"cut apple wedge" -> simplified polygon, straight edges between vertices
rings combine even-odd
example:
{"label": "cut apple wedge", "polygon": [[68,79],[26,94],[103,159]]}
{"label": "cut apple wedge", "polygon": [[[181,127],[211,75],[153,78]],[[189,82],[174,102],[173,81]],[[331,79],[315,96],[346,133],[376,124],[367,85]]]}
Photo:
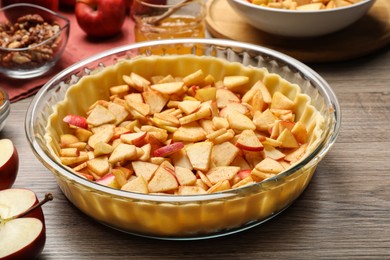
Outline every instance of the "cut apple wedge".
{"label": "cut apple wedge", "polygon": [[292,110],[294,107],[294,102],[282,93],[278,91],[276,91],[273,95],[272,97],[271,108],[281,109]]}
{"label": "cut apple wedge", "polygon": [[231,128],[235,130],[242,131],[248,129],[254,130],[257,128],[256,127],[252,120],[248,117],[234,110],[230,110],[227,116],[228,121]]}
{"label": "cut apple wedge", "polygon": [[17,150],[13,143],[10,139],[1,139],[0,142],[0,190],[11,188],[14,183],[18,174],[19,166],[19,158]]}
{"label": "cut apple wedge", "polygon": [[174,168],[169,162],[165,161],[158,167],[152,178],[148,184],[148,188],[149,192],[154,193],[164,192],[173,190],[178,189],[179,185],[174,175]]}
{"label": "cut apple wedge", "polygon": [[233,91],[237,91],[243,88],[249,81],[249,77],[245,76],[238,76],[234,75],[236,76],[228,76],[224,77],[223,81],[223,85],[228,89]]}
{"label": "cut apple wedge", "polygon": [[182,82],[171,82],[167,83],[163,83],[151,85],[151,89],[155,90],[163,94],[167,94],[168,95],[176,93],[182,90],[184,83]]}
{"label": "cut apple wedge", "polygon": [[181,142],[175,142],[170,144],[159,148],[155,150],[154,149],[153,156],[158,157],[166,157],[184,148],[184,144]]}
{"label": "cut apple wedge", "polygon": [[238,102],[240,102],[241,101],[239,97],[233,92],[227,89],[217,89],[216,94],[216,99],[217,107],[220,108],[226,107],[227,103],[231,101]]}
{"label": "cut apple wedge", "polygon": [[216,100],[216,96],[217,88],[215,87],[205,87],[197,90],[194,97],[198,100],[202,102],[208,101],[211,100]]}
{"label": "cut apple wedge", "polygon": [[63,118],[63,120],[66,124],[67,123],[72,126],[79,127],[85,129],[89,128],[88,127],[88,124],[86,118],[78,115],[69,114]]}
{"label": "cut apple wedge", "polygon": [[159,166],[155,164],[149,162],[137,161],[133,161],[131,164],[134,170],[134,172],[136,175],[137,176],[143,176],[143,177],[146,181],[150,181],[150,180]]}
{"label": "cut apple wedge", "polygon": [[213,185],[219,182],[220,181],[226,180],[230,180],[234,178],[239,171],[240,169],[239,167],[231,166],[217,166],[219,167],[214,167],[212,168],[205,174],[210,181]]}
{"label": "cut apple wedge", "polygon": [[213,144],[214,143],[210,142],[204,141],[206,142],[201,142],[190,144],[186,146],[185,147],[186,152],[193,169],[202,171],[206,171],[209,169],[211,160],[211,155]]}
{"label": "cut apple wedge", "polygon": [[163,94],[157,91],[149,90],[142,93],[142,96],[146,104],[148,104],[150,108],[150,114],[158,113],[162,111],[162,110],[169,100],[169,95]]}
{"label": "cut apple wedge", "polygon": [[277,161],[273,159],[267,157],[256,165],[255,168],[256,170],[267,173],[277,174],[283,171],[284,169],[284,167]]}
{"label": "cut apple wedge", "polygon": [[187,168],[175,166],[175,175],[177,179],[177,180],[181,186],[190,186],[195,185],[197,179],[195,175],[191,170]]}
{"label": "cut apple wedge", "polygon": [[148,183],[141,174],[140,176],[136,177],[136,178],[129,181],[124,185],[120,188],[123,190],[133,192],[146,194],[149,193],[148,187]]}
{"label": "cut apple wedge", "polygon": [[34,192],[26,189],[7,189],[0,191],[0,242],[0,259],[35,259],[40,255],[45,245],[46,239],[46,230],[44,216],[41,206],[45,203],[53,199],[53,196],[49,193],[45,195],[45,199],[39,202]]}
{"label": "cut apple wedge", "polygon": [[235,158],[239,153],[239,149],[231,143],[229,142],[222,142],[224,143],[216,144],[213,146],[211,155],[212,161],[215,166],[227,166],[231,164]]}
{"label": "cut apple wedge", "polygon": [[180,102],[179,101],[178,108],[180,109],[187,115],[192,113],[199,109],[201,102],[197,100],[185,100]]}
{"label": "cut apple wedge", "polygon": [[106,108],[100,105],[97,105],[91,112],[87,118],[86,121],[87,123],[92,125],[94,126],[98,126],[115,122],[116,118],[114,114],[112,113]]}
{"label": "cut apple wedge", "polygon": [[177,131],[173,133],[173,139],[178,141],[191,142],[198,142],[206,139],[206,134],[202,127],[196,122],[193,122],[182,126],[177,129]]}
{"label": "cut apple wedge", "polygon": [[101,178],[97,180],[96,179],[96,183],[109,187],[117,189],[121,188],[120,187],[120,186],[116,179],[115,175],[111,173],[109,173],[107,174]]}
{"label": "cut apple wedge", "polygon": [[147,133],[145,132],[137,132],[133,133],[121,134],[120,139],[125,143],[134,145],[138,147],[140,147],[144,145],[145,143],[145,139],[147,135]]}
{"label": "cut apple wedge", "polygon": [[277,141],[281,142],[282,144],[281,146],[284,148],[298,148],[299,146],[299,144],[292,133],[291,132],[291,131],[286,128],[280,133],[280,134],[277,139]]}
{"label": "cut apple wedge", "polygon": [[238,148],[249,151],[261,151],[264,149],[263,145],[260,141],[258,137],[256,135],[253,130],[243,130],[240,134],[235,144]]}

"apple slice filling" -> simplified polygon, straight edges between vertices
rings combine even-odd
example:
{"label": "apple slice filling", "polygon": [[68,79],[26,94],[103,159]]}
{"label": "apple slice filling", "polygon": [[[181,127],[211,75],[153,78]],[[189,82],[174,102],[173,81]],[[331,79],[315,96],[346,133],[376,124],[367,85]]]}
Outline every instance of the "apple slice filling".
{"label": "apple slice filling", "polygon": [[[302,159],[306,153],[309,131],[303,122],[296,121],[297,103],[287,95],[277,90],[271,93],[263,81],[258,81],[252,86],[245,86],[250,81],[248,76],[226,76],[220,81],[198,69],[192,74],[179,78],[172,75],[157,75],[147,78],[133,72],[129,75],[123,75],[124,85],[112,86],[110,100],[98,100],[82,115],[67,115],[63,121],[69,124],[68,132],[60,137],[60,159],[77,174],[102,185],[134,192],[144,193],[184,195],[213,193],[236,188],[262,181],[284,171]],[[70,147],[79,149],[79,156],[72,155],[65,158]],[[241,90],[244,86],[249,89],[244,94]]]}

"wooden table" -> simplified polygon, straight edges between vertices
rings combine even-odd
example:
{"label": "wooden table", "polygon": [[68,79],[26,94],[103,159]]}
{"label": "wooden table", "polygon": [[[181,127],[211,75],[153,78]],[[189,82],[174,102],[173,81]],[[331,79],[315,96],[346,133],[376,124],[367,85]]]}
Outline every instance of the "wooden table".
{"label": "wooden table", "polygon": [[53,192],[55,200],[44,206],[47,226],[47,242],[40,259],[246,259],[291,259],[344,258],[348,259],[367,258],[373,259],[390,258],[390,73],[390,47],[369,56],[353,61],[332,64],[310,65],[330,83],[339,99],[342,109],[342,128],[337,142],[319,166],[309,186],[293,205],[276,217],[264,224],[237,234],[215,239],[185,242],[152,240],[122,233],[99,224],[84,215],[63,196],[50,172],[39,162],[32,152],[26,138],[24,128],[24,118],[31,98],[14,103],[6,125],[0,134],[0,138],[11,138],[19,151],[20,161],[19,175],[13,187],[24,187],[34,190],[41,200],[46,192]]}

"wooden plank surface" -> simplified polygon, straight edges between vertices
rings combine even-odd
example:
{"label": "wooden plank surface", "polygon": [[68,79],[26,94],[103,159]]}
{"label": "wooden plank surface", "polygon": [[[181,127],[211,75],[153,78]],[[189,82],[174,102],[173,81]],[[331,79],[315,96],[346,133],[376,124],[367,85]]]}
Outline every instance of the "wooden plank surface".
{"label": "wooden plank surface", "polygon": [[10,138],[15,144],[21,157],[19,175],[14,186],[33,189],[41,199],[46,192],[52,192],[56,199],[44,206],[47,228],[47,239],[45,248],[40,259],[143,259],[212,259],[216,260],[241,259],[390,259],[390,253],[390,127],[390,48],[386,48],[381,51],[356,60],[329,64],[317,64],[310,66],[330,83],[338,97],[342,110],[342,124],[341,131],[336,143],[320,164],[308,188],[289,208],[273,219],[259,226],[237,234],[210,240],[180,242],[176,241],[159,241],[122,233],[99,224],[87,217],[69,203],[58,188],[52,175],[38,160],[32,152],[25,136],[24,125],[25,113],[32,98],[26,99],[12,104],[11,113],[4,128],[0,133],[0,138]]}
{"label": "wooden plank surface", "polygon": [[312,63],[342,61],[366,55],[386,46],[390,43],[390,0],[377,0],[367,15],[349,27],[345,29],[335,33],[323,36],[310,38],[291,38],[272,35],[261,31],[247,24],[233,9],[226,0],[210,0],[206,3],[208,12],[206,20],[208,29],[212,36],[218,38],[223,38],[252,43],[267,47],[280,51],[304,62]]}

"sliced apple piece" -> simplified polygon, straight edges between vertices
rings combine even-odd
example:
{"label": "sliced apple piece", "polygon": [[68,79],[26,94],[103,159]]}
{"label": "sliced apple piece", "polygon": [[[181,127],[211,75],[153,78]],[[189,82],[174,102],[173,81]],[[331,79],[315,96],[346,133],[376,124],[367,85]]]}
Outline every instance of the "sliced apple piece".
{"label": "sliced apple piece", "polygon": [[299,144],[292,133],[291,132],[291,131],[286,128],[280,134],[277,139],[277,141],[281,142],[281,147],[286,148],[298,148],[299,146]]}
{"label": "sliced apple piece", "polygon": [[133,168],[134,172],[136,176],[143,176],[143,177],[147,182],[150,181],[150,180],[159,166],[155,164],[149,162],[139,161],[132,161],[131,164]]}
{"label": "sliced apple piece", "polygon": [[69,134],[63,134],[61,135],[60,136],[60,147],[62,148],[66,148],[70,146],[71,144],[79,142],[79,140],[75,135]]}
{"label": "sliced apple piece", "polygon": [[188,86],[194,85],[198,85],[202,83],[205,77],[205,76],[204,72],[200,69],[184,77],[183,80],[184,84]]}
{"label": "sliced apple piece", "polygon": [[184,116],[183,117],[179,119],[180,124],[183,125],[188,124],[192,122],[197,121],[201,119],[205,119],[210,118],[211,114],[211,109],[209,105],[205,103],[201,103],[204,104],[204,105],[200,107],[197,111],[191,114]]}
{"label": "sliced apple piece", "polygon": [[171,82],[167,83],[163,83],[155,84],[151,85],[151,89],[155,90],[163,94],[167,94],[170,95],[178,92],[181,91],[184,85],[184,83],[182,82]]}
{"label": "sliced apple piece", "polygon": [[253,116],[253,122],[258,130],[263,131],[268,131],[274,124],[274,123],[277,119],[272,112],[268,109],[262,112],[256,110]]}
{"label": "sliced apple piece", "polygon": [[177,180],[181,186],[190,186],[195,185],[197,179],[195,175],[190,169],[182,167],[176,166],[175,169],[175,175],[177,179]]}
{"label": "sliced apple piece", "polygon": [[153,156],[158,157],[166,157],[184,148],[184,143],[180,142],[176,142],[172,143],[154,150],[153,155]]}
{"label": "sliced apple piece", "polygon": [[298,148],[287,154],[284,158],[284,160],[289,162],[292,163],[290,164],[295,163],[301,159],[304,155],[306,151],[307,145],[308,147],[307,143],[305,143]]}
{"label": "sliced apple piece", "polygon": [[231,189],[231,186],[229,180],[222,180],[215,184],[207,190],[207,193],[214,193],[224,191]]}
{"label": "sliced apple piece", "polygon": [[103,176],[108,173],[110,169],[110,165],[108,161],[108,157],[106,156],[100,156],[87,161],[87,168],[91,171],[99,176]]}
{"label": "sliced apple piece", "polygon": [[108,110],[114,115],[116,119],[114,123],[115,125],[119,125],[122,122],[128,117],[129,113],[126,109],[126,108],[121,105],[111,102],[110,102],[108,106]]}
{"label": "sliced apple piece", "polygon": [[256,170],[267,173],[277,174],[283,171],[284,169],[284,167],[277,161],[273,159],[266,157],[265,159],[260,162],[255,166]]}
{"label": "sliced apple piece", "polygon": [[120,188],[120,186],[116,180],[115,175],[111,174],[113,173],[108,173],[101,178],[97,180],[96,179],[96,183],[113,188],[118,189]]}
{"label": "sliced apple piece", "polygon": [[191,163],[188,157],[185,149],[182,149],[173,154],[169,156],[172,160],[172,164],[176,167],[183,167],[192,170],[193,168]]}
{"label": "sliced apple piece", "polygon": [[124,134],[121,135],[120,138],[124,143],[135,145],[135,146],[140,147],[144,145],[146,141],[145,142],[146,135],[147,137],[147,132],[145,132],[141,131],[141,132],[130,133]]}
{"label": "sliced apple piece", "polygon": [[109,162],[113,164],[122,162],[134,159],[137,157],[137,153],[136,146],[122,143],[115,148],[109,158]]}
{"label": "sliced apple piece", "polygon": [[148,183],[147,182],[142,175],[139,176],[129,181],[120,188],[123,190],[133,192],[146,194],[149,193],[148,187]]}
{"label": "sliced apple piece", "polygon": [[278,91],[276,91],[273,95],[272,97],[271,108],[282,109],[291,110],[293,109],[295,105],[293,101],[289,99],[289,98],[282,93]]}
{"label": "sliced apple piece", "polygon": [[158,168],[152,177],[148,184],[148,188],[149,192],[154,193],[165,192],[175,190],[179,187],[179,185],[174,175],[174,168],[168,161],[164,161]]}
{"label": "sliced apple piece", "polygon": [[194,170],[206,171],[209,169],[211,160],[211,155],[213,144],[214,143],[210,142],[204,141],[205,142],[201,142],[190,144],[186,146],[185,147],[186,152],[189,159]]}
{"label": "sliced apple piece", "polygon": [[107,143],[111,140],[114,135],[114,133],[115,125],[111,124],[105,124],[107,125],[103,125],[98,129],[100,130],[96,132],[91,136],[90,137],[88,141],[88,145],[93,148],[95,147],[96,143],[100,142],[104,142]]}
{"label": "sliced apple piece", "polygon": [[227,117],[229,124],[231,128],[236,130],[241,131],[248,129],[254,130],[257,128],[256,127],[252,120],[248,117],[234,110],[231,110]]}
{"label": "sliced apple piece", "polygon": [[231,164],[235,158],[239,153],[239,149],[231,143],[229,142],[224,142],[219,144],[215,144],[212,149],[211,158],[212,161],[215,166],[227,166]]}
{"label": "sliced apple piece", "polygon": [[206,190],[203,188],[199,186],[181,186],[178,188],[177,195],[192,195],[207,194]]}
{"label": "sliced apple piece", "polygon": [[230,180],[234,178],[238,172],[239,172],[240,168],[235,166],[217,166],[219,167],[214,167],[212,168],[205,174],[213,185],[219,182],[220,181],[226,180]]}
{"label": "sliced apple piece", "polygon": [[265,157],[272,158],[270,159],[278,160],[283,159],[286,155],[279,150],[272,146],[267,144],[264,144],[264,150],[263,150]]}
{"label": "sliced apple piece", "polygon": [[217,88],[215,87],[205,87],[197,90],[194,97],[198,100],[202,102],[208,101],[211,100],[216,100],[216,96]]}
{"label": "sliced apple piece", "polygon": [[296,122],[294,126],[291,130],[291,132],[299,143],[302,144],[306,143],[308,139],[308,135],[309,136],[305,125],[302,123],[298,121],[299,122]]}
{"label": "sliced apple piece", "polygon": [[79,127],[85,129],[89,128],[88,127],[88,124],[86,118],[78,115],[68,114],[70,115],[66,115],[63,119],[64,122],[67,123],[72,126]]}
{"label": "sliced apple piece", "polygon": [[177,141],[192,142],[196,142],[201,141],[206,139],[206,134],[202,127],[196,122],[192,122],[190,123],[182,126],[177,129],[177,131],[173,133],[173,139]]}
{"label": "sliced apple piece", "polygon": [[150,90],[143,92],[142,95],[145,103],[149,105],[150,109],[150,114],[158,113],[161,112],[164,107],[167,103],[169,99],[169,95],[166,95],[159,92],[157,91]]}
{"label": "sliced apple piece", "polygon": [[235,144],[238,148],[249,151],[261,151],[264,149],[263,145],[258,138],[253,130],[243,130],[240,134]]}
{"label": "sliced apple piece", "polygon": [[217,89],[216,94],[216,99],[217,107],[220,108],[226,107],[227,103],[231,101],[239,102],[241,101],[239,97],[233,92],[227,89]]}
{"label": "sliced apple piece", "polygon": [[100,126],[100,125],[112,123],[116,121],[116,118],[114,114],[112,113],[106,108],[100,105],[97,105],[91,112],[87,118],[86,121],[87,123],[92,125],[95,126]]}
{"label": "sliced apple piece", "polygon": [[201,102],[197,100],[185,100],[178,103],[178,108],[182,110],[187,115],[192,113],[199,109]]}
{"label": "sliced apple piece", "polygon": [[223,85],[228,89],[232,91],[238,91],[244,87],[249,81],[249,77],[245,76],[240,76],[234,75],[236,76],[225,76],[223,80]]}

